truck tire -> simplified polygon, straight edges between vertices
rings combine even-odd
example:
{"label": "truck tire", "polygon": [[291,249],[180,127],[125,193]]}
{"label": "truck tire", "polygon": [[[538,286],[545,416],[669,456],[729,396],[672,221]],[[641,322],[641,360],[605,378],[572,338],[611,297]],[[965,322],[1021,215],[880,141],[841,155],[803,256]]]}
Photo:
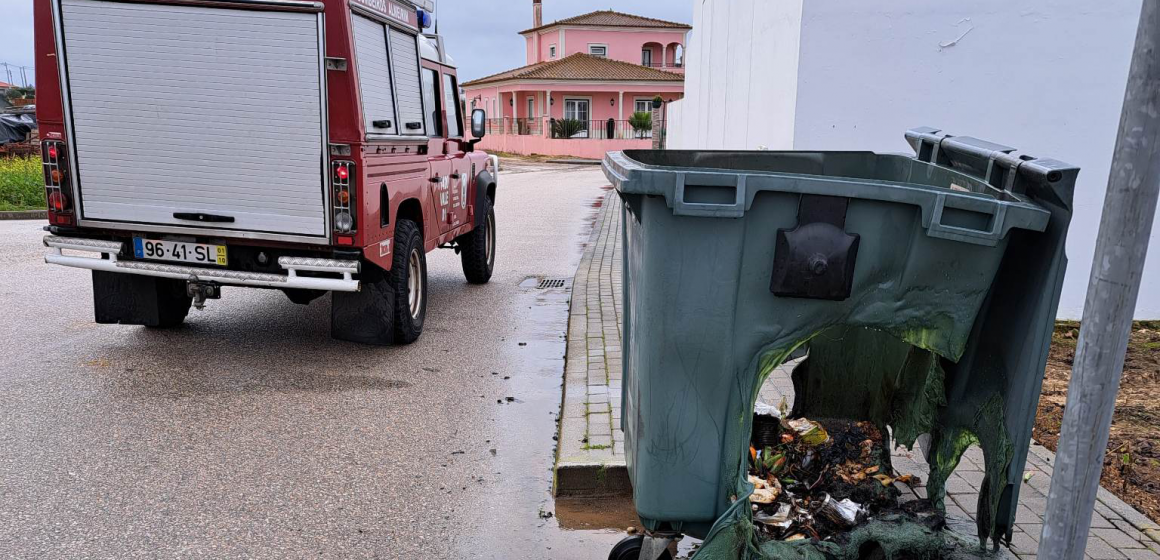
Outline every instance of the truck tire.
{"label": "truck tire", "polygon": [[463,271],[468,282],[474,284],[486,284],[490,279],[494,270],[496,242],[495,231],[495,212],[489,200],[483,224],[458,239],[461,252],[461,260]]}
{"label": "truck tire", "polygon": [[418,339],[422,332],[426,312],[428,288],[424,245],[422,231],[416,223],[407,219],[399,219],[395,229],[395,250],[393,254],[392,269],[388,274],[388,280],[395,294],[394,331],[394,341],[399,344],[409,344]]}
{"label": "truck tire", "polygon": [[383,346],[392,344],[394,340],[395,293],[387,278],[388,273],[373,263],[363,260],[360,276],[361,289],[357,292],[333,292],[331,299],[331,336],[336,339],[363,344]]}
{"label": "truck tire", "polygon": [[173,328],[182,324],[191,306],[192,298],[186,293],[186,281],[130,274],[92,271],[95,322],[99,324],[113,324],[140,325],[151,328]]}

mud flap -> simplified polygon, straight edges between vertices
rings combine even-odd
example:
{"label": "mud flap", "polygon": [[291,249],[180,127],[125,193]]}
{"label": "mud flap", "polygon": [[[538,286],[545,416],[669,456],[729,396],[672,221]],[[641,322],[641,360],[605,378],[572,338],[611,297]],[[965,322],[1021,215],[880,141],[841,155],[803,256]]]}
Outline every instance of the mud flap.
{"label": "mud flap", "polygon": [[331,310],[331,336],[335,339],[364,344],[385,346],[393,344],[395,294],[379,268],[363,264],[365,269],[374,269],[365,275],[359,292],[333,292]]}
{"label": "mud flap", "polygon": [[92,271],[95,322],[99,324],[113,324],[140,325],[150,327],[171,327],[181,324],[188,313],[192,300],[186,293],[186,281],[100,271]]}

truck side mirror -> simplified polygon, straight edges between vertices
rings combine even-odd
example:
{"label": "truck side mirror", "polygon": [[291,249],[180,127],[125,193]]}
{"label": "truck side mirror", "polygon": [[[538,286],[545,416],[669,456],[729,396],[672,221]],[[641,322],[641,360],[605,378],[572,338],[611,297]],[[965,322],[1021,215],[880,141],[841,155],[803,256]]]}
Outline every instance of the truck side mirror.
{"label": "truck side mirror", "polygon": [[473,137],[477,139],[482,139],[486,134],[486,111],[482,109],[473,109],[471,117],[471,132]]}

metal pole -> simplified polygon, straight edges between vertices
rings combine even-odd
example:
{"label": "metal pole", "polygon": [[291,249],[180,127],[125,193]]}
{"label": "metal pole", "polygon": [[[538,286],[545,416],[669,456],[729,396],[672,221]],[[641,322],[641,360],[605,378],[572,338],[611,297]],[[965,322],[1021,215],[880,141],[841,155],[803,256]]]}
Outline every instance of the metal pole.
{"label": "metal pole", "polygon": [[1160,106],[1160,0],[1144,0],[1138,29],[1083,315],[1039,549],[1039,559],[1079,560],[1084,557],[1093,508],[1098,488],[1118,389],[1160,187],[1160,113],[1155,108]]}

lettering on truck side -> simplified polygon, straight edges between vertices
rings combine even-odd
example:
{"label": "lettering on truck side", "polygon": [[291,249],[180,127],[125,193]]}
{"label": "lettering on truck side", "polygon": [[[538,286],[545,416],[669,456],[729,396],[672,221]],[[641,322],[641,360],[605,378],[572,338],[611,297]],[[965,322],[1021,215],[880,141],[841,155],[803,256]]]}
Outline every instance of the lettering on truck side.
{"label": "lettering on truck side", "polygon": [[407,25],[413,28],[417,28],[417,15],[413,9],[410,9],[396,2],[389,0],[353,0],[358,4],[367,8],[379,14]]}

